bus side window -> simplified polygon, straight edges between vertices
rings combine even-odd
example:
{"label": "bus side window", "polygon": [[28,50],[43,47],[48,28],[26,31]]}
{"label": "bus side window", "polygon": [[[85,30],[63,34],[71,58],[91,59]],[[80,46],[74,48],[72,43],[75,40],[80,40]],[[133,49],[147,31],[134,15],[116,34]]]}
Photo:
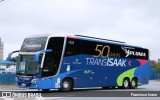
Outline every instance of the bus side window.
{"label": "bus side window", "polygon": [[83,53],[82,52],[82,45],[81,47],[82,43],[81,45],[81,40],[76,39],[72,39],[68,38],[67,41],[66,48],[65,55],[69,56],[79,54]]}

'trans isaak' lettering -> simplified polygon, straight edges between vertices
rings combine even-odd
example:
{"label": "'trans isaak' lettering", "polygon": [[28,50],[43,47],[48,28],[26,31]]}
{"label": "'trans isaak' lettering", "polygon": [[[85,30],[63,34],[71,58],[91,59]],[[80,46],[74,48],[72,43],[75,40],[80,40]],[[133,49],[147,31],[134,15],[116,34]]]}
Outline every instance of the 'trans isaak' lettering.
{"label": "'trans isaak' lettering", "polygon": [[87,60],[86,65],[93,66],[91,65],[105,66],[117,66],[126,67],[126,60],[124,59],[118,59],[108,58],[104,59],[92,58],[86,58],[86,62]]}

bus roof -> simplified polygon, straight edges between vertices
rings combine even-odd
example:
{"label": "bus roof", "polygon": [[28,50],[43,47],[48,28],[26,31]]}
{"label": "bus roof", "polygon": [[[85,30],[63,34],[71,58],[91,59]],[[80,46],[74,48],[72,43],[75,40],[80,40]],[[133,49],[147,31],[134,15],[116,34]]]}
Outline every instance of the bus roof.
{"label": "bus roof", "polygon": [[68,38],[72,38],[76,39],[85,40],[91,41],[100,42],[112,44],[115,44],[124,46],[128,46],[138,48],[143,48],[139,46],[137,46],[129,45],[124,42],[112,40],[106,39],[97,38],[86,36],[77,35],[73,36],[67,36]]}
{"label": "bus roof", "polygon": [[99,38],[94,37],[79,35],[71,35],[57,34],[37,34],[27,37],[28,38],[45,37],[66,37],[71,38],[84,40],[93,41],[107,43],[111,44],[115,44],[124,46],[128,46],[138,48],[143,48],[139,46],[137,46],[129,45],[124,42],[114,40]]}

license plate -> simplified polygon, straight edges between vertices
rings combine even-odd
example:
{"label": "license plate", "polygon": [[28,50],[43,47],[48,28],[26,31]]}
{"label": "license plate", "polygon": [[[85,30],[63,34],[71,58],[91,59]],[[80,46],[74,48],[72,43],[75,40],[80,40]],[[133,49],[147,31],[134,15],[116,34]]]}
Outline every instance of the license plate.
{"label": "license plate", "polygon": [[21,84],[21,86],[26,86],[26,84]]}

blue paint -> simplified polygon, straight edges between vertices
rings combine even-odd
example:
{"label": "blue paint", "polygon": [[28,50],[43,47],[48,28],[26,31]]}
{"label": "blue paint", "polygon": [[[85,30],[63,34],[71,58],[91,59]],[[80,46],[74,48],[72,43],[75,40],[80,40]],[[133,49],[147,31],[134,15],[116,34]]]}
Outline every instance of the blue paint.
{"label": "blue paint", "polygon": [[[114,66],[102,66],[92,65],[90,66],[85,64],[87,63],[85,58],[93,58],[93,56],[91,55],[75,55],[77,56],[64,57],[63,60],[61,70],[60,74],[61,73],[65,73],[67,68],[68,63],[70,66],[71,72],[75,70],[79,70],[77,72],[69,73],[68,72],[68,76],[72,77],[74,80],[74,87],[80,88],[81,87],[96,87],[101,86],[99,87],[108,86],[117,86],[117,80],[118,76],[122,74],[124,72],[130,69],[135,68],[141,65],[140,64],[136,59],[123,58],[111,57],[111,58],[119,60],[120,59],[125,59],[126,61],[126,67]],[[105,59],[100,57],[99,57],[95,59]],[[90,73],[86,73],[87,70],[91,71]],[[130,60],[132,62],[129,64]],[[144,67],[139,68],[140,69]],[[78,62],[77,60],[78,58]],[[145,74],[145,71],[144,72]],[[77,79],[74,79],[75,78]]]}
{"label": "blue paint", "polygon": [[[28,81],[23,82],[23,80],[21,80],[18,76],[19,82],[17,85],[17,86],[21,86],[22,82],[26,84],[25,88],[30,88],[47,89],[51,89],[60,88],[62,84],[61,84],[63,79],[67,77],[69,77],[73,79],[74,84],[74,88],[94,87],[113,86],[118,86],[117,81],[118,76],[122,74],[124,72],[133,68],[137,68],[135,72],[135,76],[140,76],[139,80],[141,84],[147,84],[148,82],[148,69],[150,62],[148,61],[145,65],[141,66],[140,67],[140,62],[137,61],[139,60],[127,58],[108,57],[104,58],[100,57],[94,57],[91,55],[85,55],[81,54],[79,55],[64,57],[63,58],[59,73],[55,76],[48,77],[44,78],[39,77],[40,74],[35,76],[31,76]],[[118,61],[124,59],[122,60],[126,60],[125,65],[126,66],[117,66],[115,65],[111,66],[93,65],[87,65],[87,61],[86,58],[91,58],[103,60],[105,59],[112,58],[114,62],[115,58]],[[36,77],[37,79],[35,83],[31,83],[31,80],[35,79]],[[68,72],[67,67],[70,66],[70,70]],[[58,79],[60,79],[60,83],[58,83]]]}
{"label": "blue paint", "polygon": [[150,71],[149,73],[150,67],[150,61],[147,62],[147,63],[142,66],[140,66],[135,70],[134,77],[135,75],[138,79],[140,84],[148,84],[149,83],[149,79]]}

